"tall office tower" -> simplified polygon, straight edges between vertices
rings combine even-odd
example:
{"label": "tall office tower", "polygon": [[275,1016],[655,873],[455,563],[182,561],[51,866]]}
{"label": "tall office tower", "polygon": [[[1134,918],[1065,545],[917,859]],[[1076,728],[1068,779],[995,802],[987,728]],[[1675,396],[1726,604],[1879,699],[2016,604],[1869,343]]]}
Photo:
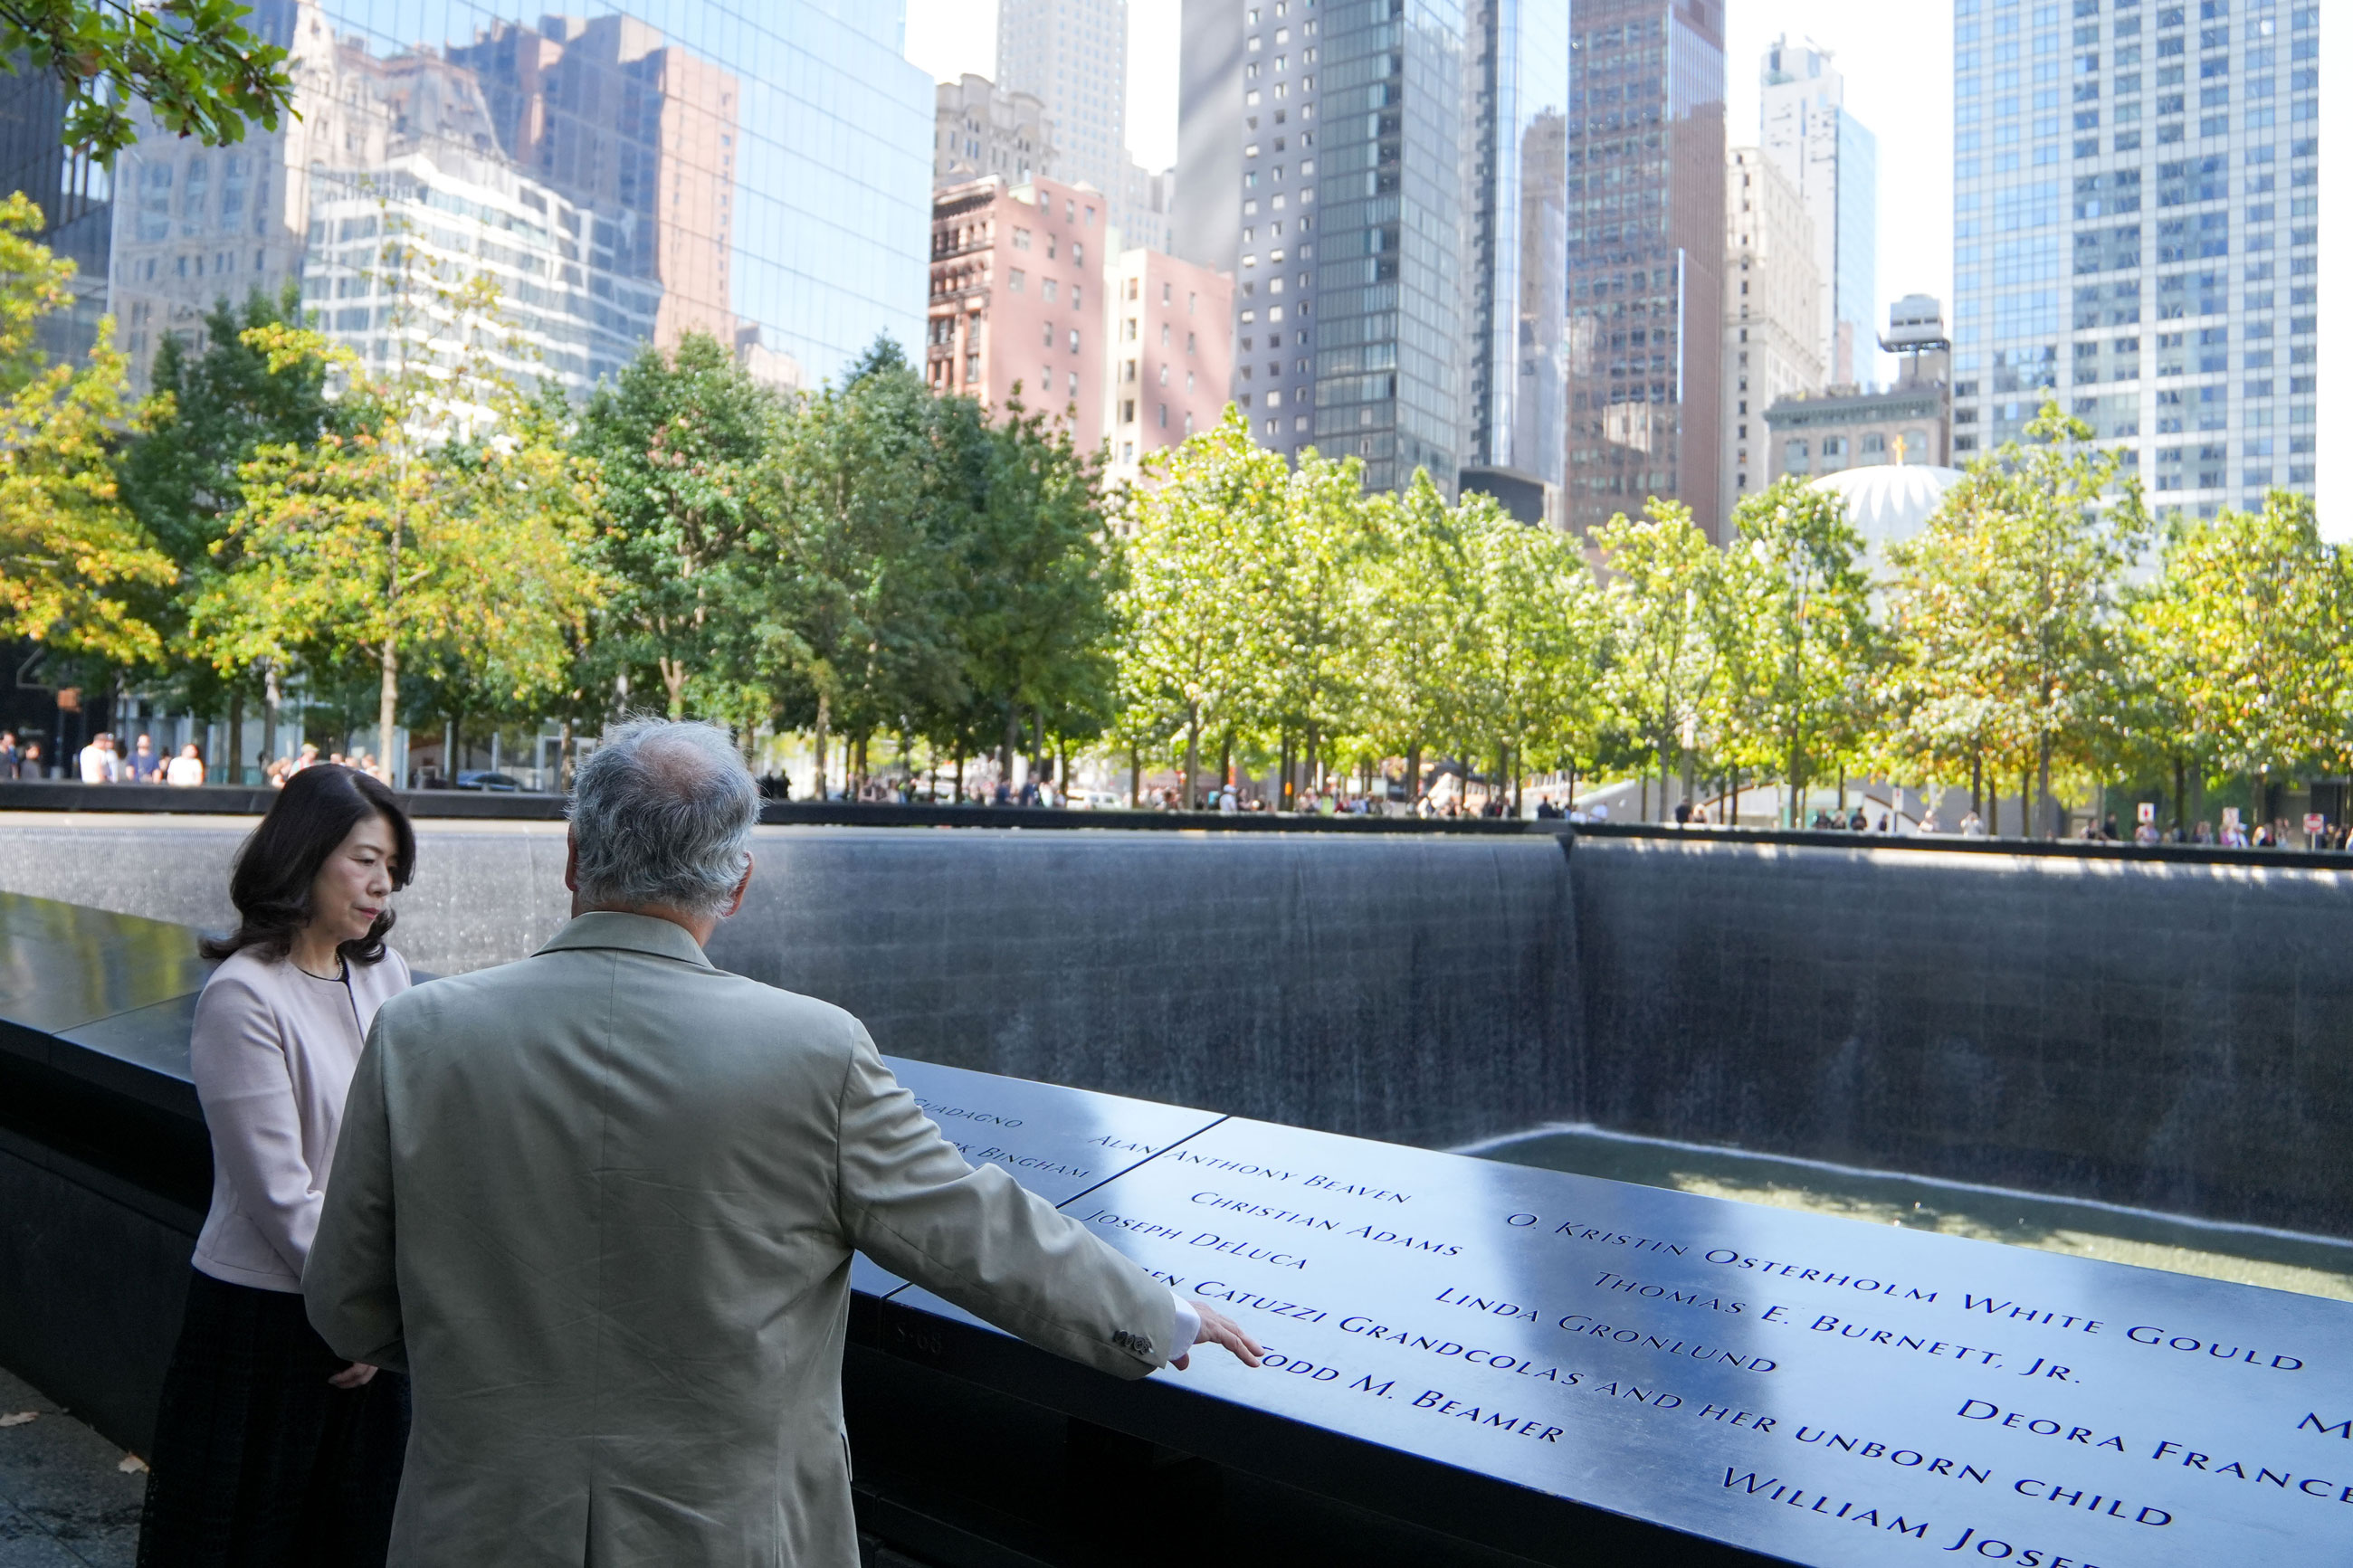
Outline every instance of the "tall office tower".
{"label": "tall office tower", "polygon": [[1619,511],[1639,512],[1650,496],[1680,500],[1711,537],[1720,537],[1725,516],[1719,489],[1720,356],[1725,241],[1725,64],[1721,0],[1591,0],[1575,9],[1568,169],[1569,446],[1567,524],[1577,533],[1599,526]]}
{"label": "tall office tower", "polygon": [[[1233,401],[1249,416],[1256,439],[1288,455],[1320,442],[1314,414],[1319,351],[1314,333],[1318,306],[1318,58],[1333,58],[1321,9],[1306,0],[1184,0],[1180,70],[1179,153],[1172,206],[1171,244],[1176,257],[1233,277]],[[1402,98],[1403,87],[1384,78],[1356,96],[1359,140],[1347,187],[1361,224],[1367,185],[1398,182],[1398,115],[1365,108],[1382,92]],[[1360,144],[1367,118],[1392,137],[1387,166],[1374,165],[1378,142]],[[1373,426],[1352,426],[1345,450],[1361,451],[1371,443]],[[1359,272],[1382,263],[1361,257],[1368,240],[1358,231]],[[1334,7],[1335,23],[1366,7]],[[1352,399],[1345,418],[1359,419],[1359,404]],[[1385,263],[1393,279],[1398,264],[1394,253]],[[1441,478],[1452,484],[1451,460]]]}
{"label": "tall office tower", "polygon": [[1466,258],[1469,407],[1461,486],[1495,494],[1523,521],[1557,521],[1565,473],[1567,149],[1570,47],[1567,6],[1519,0],[1471,0],[1466,49],[1471,122],[1463,184],[1472,203]]}
{"label": "tall office tower", "polygon": [[[1451,496],[1466,453],[1468,330],[1464,248],[1469,207],[1460,183],[1470,134],[1462,7],[1447,0],[1361,1],[1332,7],[1323,20],[1321,68],[1328,77],[1317,107],[1322,147],[1306,141],[1292,154],[1301,179],[1321,167],[1313,239],[1300,241],[1298,261],[1315,253],[1314,435],[1324,453],[1362,456],[1371,489],[1401,488],[1421,468]],[[1270,189],[1268,216],[1280,215],[1282,157],[1279,135],[1262,156],[1245,147],[1244,189]],[[1315,8],[1306,8],[1304,68],[1316,68]],[[1252,202],[1244,196],[1245,256]],[[1276,81],[1279,91],[1282,46],[1275,42]],[[1271,164],[1264,185],[1258,184],[1261,164]]]}
{"label": "tall office tower", "polygon": [[1166,210],[1152,207],[1152,176],[1136,166],[1127,152],[1124,123],[1128,0],[1000,0],[997,22],[997,85],[1005,91],[1035,95],[1053,121],[1057,155],[1056,177],[1068,183],[1091,184],[1107,198],[1113,222],[1128,243],[1160,243],[1165,240]]}
{"label": "tall office tower", "polygon": [[[525,349],[516,363],[580,392],[651,343],[704,330],[732,345],[754,375],[787,382],[833,375],[884,331],[911,347],[923,331],[934,106],[931,82],[903,58],[903,21],[894,7],[839,9],[819,0],[782,0],[751,13],[711,0],[671,0],[657,30],[640,0],[592,18],[546,15],[533,27],[483,15],[461,35],[437,41],[380,32],[389,14],[365,0],[269,0],[256,15],[290,56],[298,116],[226,149],[151,135],[120,160],[111,245],[110,294],[139,375],[166,332],[194,342],[210,304],[296,279],[327,331],[371,359],[391,358],[404,328],[383,240],[396,235],[441,281],[486,274],[499,284],[505,332]],[[815,79],[831,84],[821,106],[788,84]]]}
{"label": "tall office tower", "polygon": [[1824,292],[1822,355],[1830,381],[1842,385],[1870,380],[1877,321],[1875,295],[1877,140],[1843,106],[1844,83],[1830,52],[1810,44],[1793,47],[1785,37],[1767,50],[1760,76],[1763,148],[1798,189],[1816,226],[1817,265]]}
{"label": "tall office tower", "polygon": [[1006,92],[984,77],[965,72],[958,81],[937,84],[933,180],[937,190],[995,174],[1015,185],[1055,174],[1053,123],[1034,94]]}
{"label": "tall office tower", "polygon": [[52,357],[77,357],[89,352],[105,309],[112,181],[109,169],[64,144],[65,95],[58,79],[47,72],[22,66],[16,74],[0,75],[0,195],[22,192],[40,206],[43,227],[30,237],[77,265],[71,306],[45,317],[36,328],[37,348]]}
{"label": "tall office tower", "polygon": [[2315,480],[2319,168],[2317,79],[2322,8],[2315,0],[2082,0],[2067,6],[2021,0],[1956,0],[1954,461],[1965,462],[2017,437],[2044,399],[2054,397],[2129,456],[2160,510],[2210,517],[2225,504],[2256,506],[2273,485],[2311,494]]}
{"label": "tall office tower", "polygon": [[1812,222],[1795,186],[1758,147],[1732,148],[1725,169],[1726,248],[1724,295],[1720,486],[1726,514],[1746,495],[1769,484],[1765,413],[1779,398],[1818,393],[1825,384],[1820,325],[1821,300]]}

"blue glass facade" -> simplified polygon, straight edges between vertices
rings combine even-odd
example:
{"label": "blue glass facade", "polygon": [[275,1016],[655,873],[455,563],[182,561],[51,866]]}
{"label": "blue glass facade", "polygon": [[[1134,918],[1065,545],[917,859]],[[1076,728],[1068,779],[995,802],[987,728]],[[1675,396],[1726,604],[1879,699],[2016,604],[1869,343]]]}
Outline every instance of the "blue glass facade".
{"label": "blue glass facade", "polygon": [[1854,381],[1870,383],[1877,340],[1876,246],[1877,138],[1841,105],[1837,109],[1836,235],[1834,244],[1833,310],[1849,343],[1850,366]]}
{"label": "blue glass facade", "polygon": [[370,222],[408,234],[438,276],[476,270],[494,277],[533,362],[576,389],[607,374],[639,342],[704,330],[734,345],[759,374],[812,384],[835,374],[880,332],[917,343],[927,291],[933,88],[903,57],[903,5],[849,6],[815,0],[638,0],[565,15],[477,0],[266,0],[256,20],[292,49],[303,118],[278,134],[209,152],[157,137],[124,158],[113,237],[112,292],[135,363],[144,364],[163,331],[188,331],[212,300],[295,280],[332,332],[366,353],[380,353],[388,324],[383,279],[369,266]]}
{"label": "blue glass facade", "polygon": [[1711,536],[1719,536],[1725,521],[1719,495],[1720,354],[1725,249],[1725,72],[1721,7],[1659,0],[1589,0],[1575,8],[1568,150],[1568,528],[1580,532],[1642,510],[1650,497],[1682,500]]}
{"label": "blue glass facade", "polygon": [[1323,451],[1364,458],[1368,489],[1394,489],[1423,468],[1451,494],[1463,458],[1465,435],[1463,269],[1464,12],[1460,0],[1399,0],[1394,5],[1330,5],[1324,18],[1321,89],[1320,263],[1316,282],[1314,436]]}
{"label": "blue glass facade", "polygon": [[1567,120],[1570,56],[1567,6],[1524,0],[1473,0],[1470,29],[1472,75],[1471,289],[1468,462],[1505,468],[1557,487],[1565,470]]}
{"label": "blue glass facade", "polygon": [[2319,5],[2301,0],[1956,0],[1955,453],[1962,462],[2017,437],[2043,399],[2053,395],[2135,465],[2159,510],[2209,517],[2225,505],[2258,506],[2271,486],[2312,493],[2316,453]]}

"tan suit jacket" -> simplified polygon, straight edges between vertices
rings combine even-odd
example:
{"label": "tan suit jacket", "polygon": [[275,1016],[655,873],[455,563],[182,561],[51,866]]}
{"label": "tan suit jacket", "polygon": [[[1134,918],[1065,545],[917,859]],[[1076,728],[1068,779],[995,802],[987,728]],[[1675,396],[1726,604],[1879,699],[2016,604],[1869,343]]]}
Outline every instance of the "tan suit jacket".
{"label": "tan suit jacket", "polygon": [[414,989],[381,1007],[355,1077],[304,1286],[310,1319],[339,1354],[410,1373],[416,1410],[390,1555],[394,1565],[816,1565],[849,1568],[857,1560],[839,1385],[852,1248],[1034,1343],[1122,1377],[1145,1376],[1170,1355],[1175,1304],[1167,1289],[994,1166],[972,1169],[895,1081],[858,1020],[837,1007],[716,970],[681,926],[650,917],[594,912],[574,920],[533,958]]}

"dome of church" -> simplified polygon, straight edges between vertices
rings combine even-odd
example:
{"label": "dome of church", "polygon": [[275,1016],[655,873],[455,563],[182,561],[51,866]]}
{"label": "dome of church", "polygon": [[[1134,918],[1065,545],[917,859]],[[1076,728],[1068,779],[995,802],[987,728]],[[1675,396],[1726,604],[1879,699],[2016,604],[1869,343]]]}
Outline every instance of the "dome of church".
{"label": "dome of church", "polygon": [[1919,533],[1952,488],[1964,477],[1961,469],[1921,465],[1874,465],[1846,469],[1812,480],[1810,488],[1839,494],[1846,499],[1849,521],[1861,535],[1869,552],[1880,555],[1891,544]]}

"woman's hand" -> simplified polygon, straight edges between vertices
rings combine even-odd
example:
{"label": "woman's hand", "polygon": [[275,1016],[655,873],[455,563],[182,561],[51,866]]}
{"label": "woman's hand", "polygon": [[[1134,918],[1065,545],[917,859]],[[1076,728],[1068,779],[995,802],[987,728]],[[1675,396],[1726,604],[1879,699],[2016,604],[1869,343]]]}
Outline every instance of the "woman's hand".
{"label": "woman's hand", "polygon": [[327,1379],[332,1386],[341,1389],[353,1389],[365,1384],[371,1381],[379,1369],[375,1365],[355,1362]]}

